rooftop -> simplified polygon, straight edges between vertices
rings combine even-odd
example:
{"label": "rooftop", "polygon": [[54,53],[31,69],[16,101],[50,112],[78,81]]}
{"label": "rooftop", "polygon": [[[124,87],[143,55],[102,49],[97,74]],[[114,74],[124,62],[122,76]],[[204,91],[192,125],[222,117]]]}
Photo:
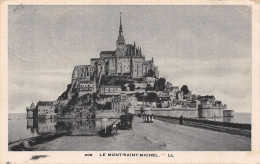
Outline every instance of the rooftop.
{"label": "rooftop", "polygon": [[207,95],[205,96],[199,96],[198,98],[199,100],[204,99],[214,99],[215,98],[212,94],[211,96]]}
{"label": "rooftop", "polygon": [[39,101],[37,104],[37,106],[50,106],[54,105],[53,101]]}
{"label": "rooftop", "polygon": [[114,51],[101,51],[100,54],[114,54],[116,52]]}
{"label": "rooftop", "polygon": [[100,58],[91,58],[91,60],[100,60]]}
{"label": "rooftop", "polygon": [[101,86],[101,88],[121,88],[121,86]]}

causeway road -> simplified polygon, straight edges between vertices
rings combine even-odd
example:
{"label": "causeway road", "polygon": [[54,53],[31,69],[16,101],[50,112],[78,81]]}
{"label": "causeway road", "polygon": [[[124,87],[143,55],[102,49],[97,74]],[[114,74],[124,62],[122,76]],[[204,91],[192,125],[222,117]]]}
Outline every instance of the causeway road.
{"label": "causeway road", "polygon": [[55,151],[103,151],[107,151],[111,150],[116,151],[251,151],[251,138],[249,137],[214,131],[199,128],[180,125],[158,120],[154,120],[154,123],[144,123],[141,118],[135,117],[133,121],[133,130],[118,130],[118,134],[105,138],[98,136],[64,136],[48,142],[34,146],[34,150]]}

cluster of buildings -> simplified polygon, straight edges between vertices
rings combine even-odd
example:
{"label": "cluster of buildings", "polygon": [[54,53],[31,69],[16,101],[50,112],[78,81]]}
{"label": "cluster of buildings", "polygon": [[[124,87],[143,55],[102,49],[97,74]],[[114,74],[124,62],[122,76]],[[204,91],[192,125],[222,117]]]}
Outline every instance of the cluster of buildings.
{"label": "cluster of buildings", "polygon": [[[191,91],[185,94],[180,90],[178,86],[173,86],[169,81],[165,86],[165,91],[156,91],[155,84],[159,77],[158,67],[154,65],[154,59],[146,60],[141,47],[135,44],[126,44],[125,37],[124,39],[121,17],[121,12],[120,15],[119,35],[116,41],[116,46],[115,50],[109,51],[100,51],[100,58],[92,58],[89,65],[81,65],[75,66],[72,75],[71,86],[67,93],[67,100],[49,101],[39,101],[36,106],[33,104],[27,108],[27,118],[53,118],[55,115],[55,109],[58,103],[58,111],[60,111],[59,107],[64,106],[71,100],[76,91],[78,93],[78,97],[88,94],[98,93],[99,97],[98,103],[120,113],[122,112],[126,112],[129,107],[141,108],[145,106],[152,108],[176,108],[180,109],[193,108],[227,108],[219,101],[215,100],[215,96],[203,96],[192,94]],[[132,81],[121,86],[105,85],[101,84],[102,76],[115,78],[118,77],[126,79],[131,79]],[[135,94],[141,94],[145,97],[151,93],[157,96],[153,101],[139,100],[139,102]]]}
{"label": "cluster of buildings", "polygon": [[51,118],[50,119],[54,118],[56,114],[55,112],[55,108],[57,104],[57,102],[55,101],[39,101],[36,105],[33,103],[29,106],[31,107],[26,107],[27,114],[27,118],[30,119],[47,119]]}
{"label": "cluster of buildings", "polygon": [[[196,109],[200,108],[207,109],[217,108],[226,109],[226,105],[225,105],[220,101],[216,100],[214,96],[207,96],[209,95],[203,96],[194,94],[190,91],[186,95],[181,91],[178,86],[174,86],[168,81],[166,85],[164,91],[147,91],[147,86],[152,84],[143,82],[145,83],[138,83],[141,85],[134,85],[135,89],[131,92],[128,88],[126,91],[122,91],[121,86],[103,86],[100,93],[100,104],[104,104],[108,102],[111,103],[111,109],[120,112],[125,112],[129,106],[133,107],[134,106],[137,110],[143,107],[156,108],[162,108],[183,109]],[[154,93],[157,97],[152,101],[147,101],[145,97],[147,97],[149,93]],[[140,93],[144,98],[138,101],[135,95]]]}
{"label": "cluster of buildings", "polygon": [[116,43],[116,49],[111,51],[100,51],[100,58],[92,58],[89,65],[81,65],[75,66],[72,75],[72,84],[79,90],[81,95],[88,93],[93,93],[100,88],[99,87],[101,76],[119,76],[127,78],[136,79],[142,78],[148,76],[152,76],[155,78],[159,78],[159,74],[158,67],[154,65],[154,59],[146,60],[144,55],[143,55],[141,47],[135,44],[126,44],[123,34],[123,30],[121,20],[121,13],[120,15],[120,19],[119,34]]}
{"label": "cluster of buildings", "polygon": [[[222,102],[215,99],[216,98],[212,95],[210,96],[208,95],[204,96],[193,94],[190,90],[188,93],[184,94],[184,92],[180,90],[178,86],[174,86],[169,82],[167,82],[165,89],[165,91],[158,94],[159,99],[163,100],[164,99],[170,105],[167,107],[182,108],[196,108],[200,107],[205,109],[208,108],[226,108],[226,105],[222,104]],[[165,107],[165,101],[162,101],[162,107]]]}

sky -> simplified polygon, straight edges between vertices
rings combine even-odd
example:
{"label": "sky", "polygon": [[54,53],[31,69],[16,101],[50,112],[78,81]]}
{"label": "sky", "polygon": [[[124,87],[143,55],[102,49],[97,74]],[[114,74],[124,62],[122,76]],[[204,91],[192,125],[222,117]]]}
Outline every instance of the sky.
{"label": "sky", "polygon": [[119,12],[122,11],[122,24],[126,43],[135,43],[141,47],[146,59],[154,58],[155,65],[159,67],[160,76],[165,78],[175,86],[187,85],[193,94],[206,95],[214,95],[216,99],[221,101],[236,112],[251,112],[252,102],[251,92],[252,85],[251,64],[252,60],[251,47],[251,6],[44,6],[8,6],[8,87],[9,113],[26,112],[26,106],[39,101],[56,100],[66,88],[71,81],[71,76],[74,66],[90,64],[90,59],[99,57],[100,50],[115,50],[119,27]]}

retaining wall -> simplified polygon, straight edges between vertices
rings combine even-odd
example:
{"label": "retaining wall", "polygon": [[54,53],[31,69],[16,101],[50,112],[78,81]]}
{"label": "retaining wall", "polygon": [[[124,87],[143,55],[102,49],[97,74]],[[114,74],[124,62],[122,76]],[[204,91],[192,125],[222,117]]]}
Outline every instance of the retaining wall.
{"label": "retaining wall", "polygon": [[224,116],[227,117],[233,117],[234,115],[234,110],[224,110],[223,113]]}
{"label": "retaining wall", "polygon": [[[151,108],[151,110],[146,110],[145,109],[144,114],[152,114],[156,116],[173,117],[180,117],[181,115],[186,118],[196,118],[200,117],[204,118],[209,117],[223,117],[223,109],[221,108],[214,108],[202,109],[198,110],[198,108]],[[139,109],[135,111],[135,114],[138,114],[142,112]]]}
{"label": "retaining wall", "polygon": [[216,117],[223,117],[223,108],[205,108],[203,109],[199,109],[199,117],[201,118]]}
{"label": "retaining wall", "polygon": [[[176,108],[177,109],[171,108],[152,108],[151,111],[144,111],[144,114],[152,114],[156,116],[174,117],[180,117],[182,115],[184,117],[189,118],[198,117],[198,112],[197,108],[190,108],[182,109],[184,108],[180,109]],[[136,110],[136,114],[142,113],[141,112],[140,110]]]}
{"label": "retaining wall", "polygon": [[122,113],[120,113],[114,110],[100,110],[96,111],[96,118],[120,118],[120,117]]}

